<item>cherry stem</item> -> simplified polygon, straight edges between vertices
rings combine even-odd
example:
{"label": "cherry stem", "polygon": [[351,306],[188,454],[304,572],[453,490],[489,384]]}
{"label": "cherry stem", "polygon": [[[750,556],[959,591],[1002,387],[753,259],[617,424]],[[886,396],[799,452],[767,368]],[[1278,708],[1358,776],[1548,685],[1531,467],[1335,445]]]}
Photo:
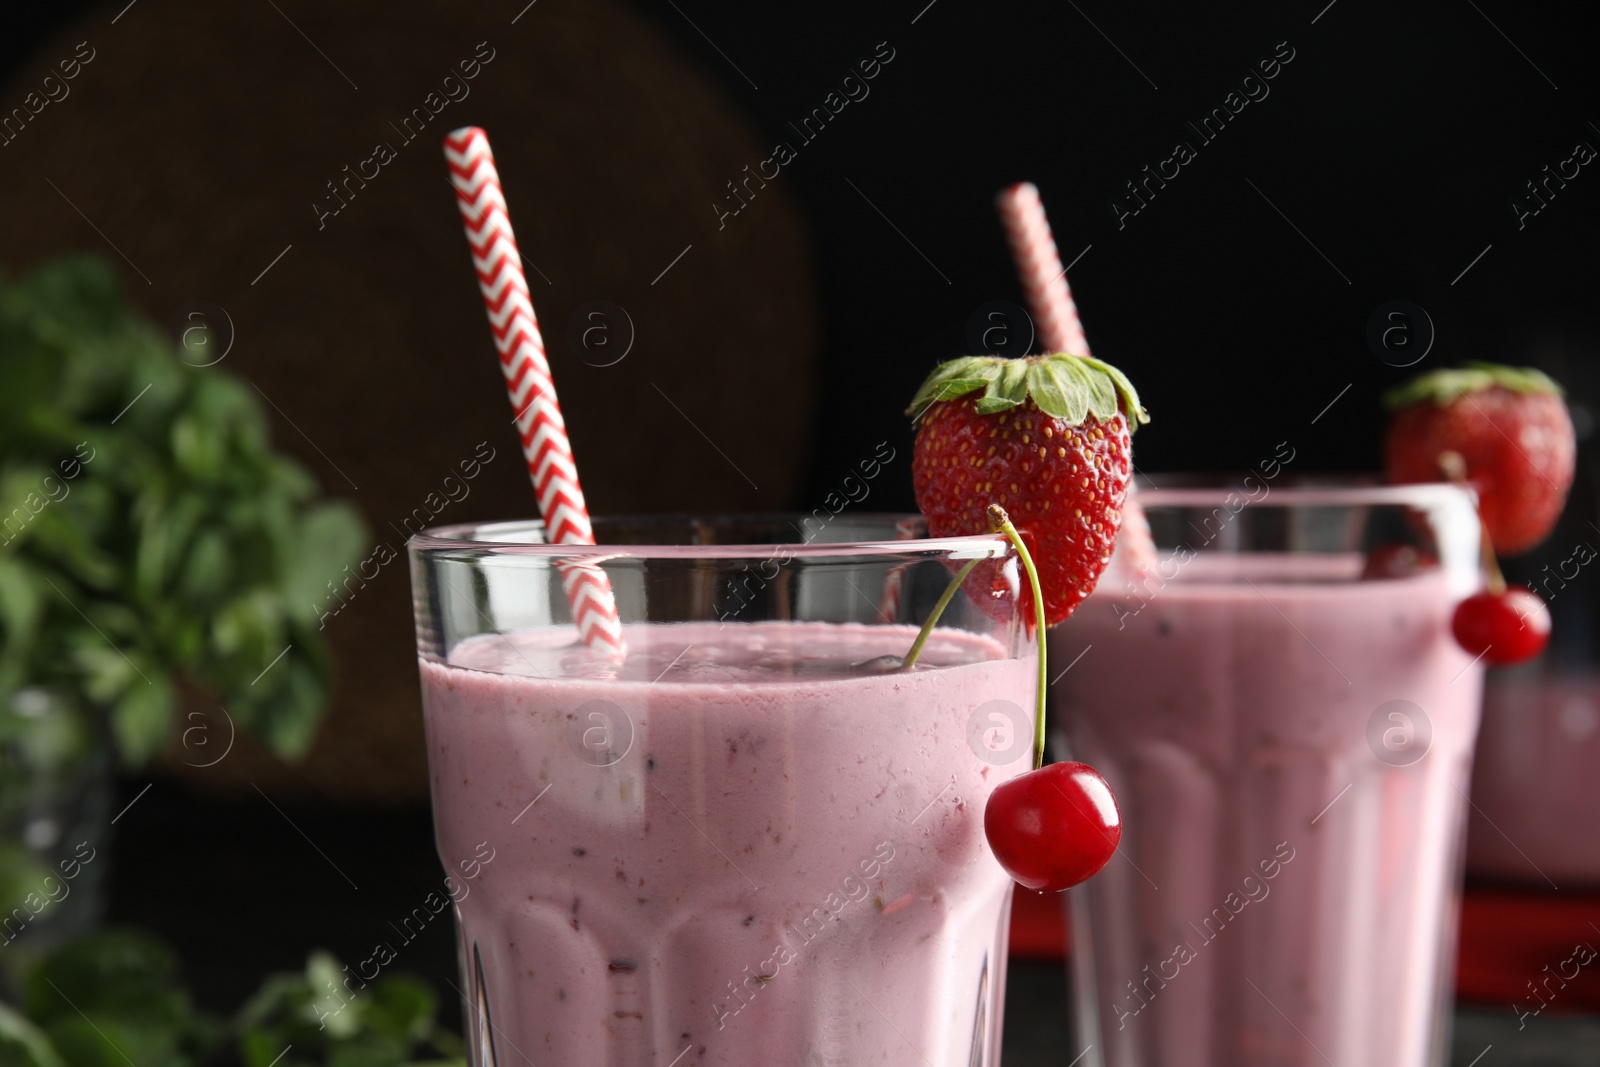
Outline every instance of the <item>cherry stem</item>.
{"label": "cherry stem", "polygon": [[[1507,585],[1497,560],[1487,528],[1480,517],[1480,566],[1488,591],[1497,596],[1505,592]],[[1441,471],[1452,484],[1465,488],[1471,487],[1466,475],[1465,461],[1459,453],[1450,450],[1439,454],[1438,464]]]}
{"label": "cherry stem", "polygon": [[1025,544],[1003,508],[997,504],[991,504],[988,509],[991,528],[996,532],[1003,533],[1014,547],[1028,576],[1035,612],[1035,624],[1038,646],[1038,668],[1034,754],[1034,770],[1040,769],[1044,764],[1046,716],[1047,678],[1045,609],[1037,571]]}
{"label": "cherry stem", "polygon": [[[1036,567],[1020,535],[1001,506],[991,503],[988,513],[992,532],[1004,534],[1018,555],[1026,572],[1033,601],[1038,648],[1038,670],[1034,751],[1034,770],[1043,767],[1045,747],[1047,680],[1045,609]],[[912,646],[904,658],[901,670],[909,670],[913,668],[943,611],[974,567],[986,557],[976,557],[967,562],[948,584],[923,624]]]}
{"label": "cherry stem", "polygon": [[1488,591],[1498,596],[1506,591],[1507,585],[1497,560],[1487,529],[1480,521],[1480,563],[1485,579]]}
{"label": "cherry stem", "polygon": [[913,644],[904,659],[902,669],[909,670],[913,668],[931,634],[932,630],[958,588],[983,557],[975,557],[964,565],[947,586],[922,626]]}

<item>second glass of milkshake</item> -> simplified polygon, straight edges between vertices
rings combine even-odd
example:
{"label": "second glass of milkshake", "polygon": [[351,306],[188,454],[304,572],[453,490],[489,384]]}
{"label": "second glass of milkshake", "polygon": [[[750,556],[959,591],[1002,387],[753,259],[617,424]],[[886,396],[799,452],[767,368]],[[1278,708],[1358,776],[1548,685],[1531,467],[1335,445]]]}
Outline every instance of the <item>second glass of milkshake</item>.
{"label": "second glass of milkshake", "polygon": [[1276,462],[1239,483],[1137,491],[1155,547],[1134,560],[1126,538],[1096,591],[1051,636],[1053,718],[1065,756],[1095,764],[1113,785],[1124,817],[1120,853],[1097,879],[1070,891],[1077,1015],[1086,1063],[1117,1067],[1308,1067],[1325,1063],[1422,1067],[1444,1063],[1468,784],[1480,710],[1483,669],[1454,642],[1449,624],[1455,604],[1478,589],[1479,527],[1471,495],[1448,485],[1290,487]]}

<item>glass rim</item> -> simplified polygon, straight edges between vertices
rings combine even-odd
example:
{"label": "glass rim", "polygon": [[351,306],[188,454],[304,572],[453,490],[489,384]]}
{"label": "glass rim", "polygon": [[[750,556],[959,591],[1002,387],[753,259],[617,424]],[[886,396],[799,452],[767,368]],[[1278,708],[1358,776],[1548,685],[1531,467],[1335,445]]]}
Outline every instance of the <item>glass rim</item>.
{"label": "glass rim", "polygon": [[[561,558],[577,557],[593,561],[619,559],[761,559],[782,556],[786,559],[817,559],[870,556],[941,555],[951,558],[998,558],[1011,553],[1011,545],[1002,533],[935,538],[923,536],[885,540],[847,541],[789,541],[695,544],[575,544],[525,540],[485,539],[485,534],[542,536],[546,526],[542,518],[452,524],[426,528],[408,538],[407,549],[422,558],[456,553]],[[761,513],[666,514],[609,516],[590,520],[596,529],[633,525],[708,524],[714,525],[786,523],[797,530],[802,519],[815,519],[812,512],[785,511]],[[849,516],[852,522],[874,521],[889,529],[906,520],[924,521],[920,513],[859,512]]]}
{"label": "glass rim", "polygon": [[[1246,498],[1243,503],[1251,508],[1366,506],[1457,506],[1464,503],[1475,507],[1476,497],[1471,488],[1444,482],[1398,485],[1333,478],[1328,483],[1318,482],[1274,485],[1272,479],[1253,472],[1241,475],[1177,475],[1178,478],[1206,479],[1208,484],[1178,484],[1162,486],[1159,481],[1164,475],[1142,476],[1143,483],[1130,487],[1129,500],[1135,500],[1143,507],[1164,507],[1222,506],[1229,497],[1251,492],[1242,482],[1253,477],[1269,490],[1259,499]],[[1221,481],[1226,477],[1235,478],[1232,483]]]}

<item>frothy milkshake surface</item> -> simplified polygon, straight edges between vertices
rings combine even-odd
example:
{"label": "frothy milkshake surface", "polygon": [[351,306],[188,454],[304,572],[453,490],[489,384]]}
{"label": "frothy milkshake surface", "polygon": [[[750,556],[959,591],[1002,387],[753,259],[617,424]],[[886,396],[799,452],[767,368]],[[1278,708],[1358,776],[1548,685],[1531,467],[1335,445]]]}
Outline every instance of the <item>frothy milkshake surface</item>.
{"label": "frothy milkshake surface", "polygon": [[936,630],[916,671],[883,673],[854,665],[906,651],[915,635],[909,628],[816,623],[692,624],[629,626],[629,658],[618,670],[570,648],[571,633],[487,635],[461,642],[446,663],[421,661],[437,840],[447,867],[485,842],[497,851],[458,906],[469,1000],[483,1007],[474,1042],[493,1042],[496,1061],[606,1065],[998,1064],[1009,881],[989,852],[982,829],[983,804],[994,785],[1027,769],[1026,751],[1004,767],[981,760],[967,740],[973,710],[997,698],[1031,709],[1036,662],[980,635]]}
{"label": "frothy milkshake surface", "polygon": [[1424,1067],[1450,979],[1466,797],[1483,673],[1450,637],[1449,620],[1456,600],[1440,570],[1389,581],[1359,581],[1361,556],[1200,555],[1160,587],[1106,582],[1052,637],[1052,660],[1080,659],[1052,690],[1053,709],[1074,757],[1096,765],[1114,786],[1124,818],[1123,856],[1074,894],[1074,942],[1079,978],[1097,991],[1098,1010],[1084,1019],[1102,1062],[1118,1067],[1308,1067],[1326,1063]]}

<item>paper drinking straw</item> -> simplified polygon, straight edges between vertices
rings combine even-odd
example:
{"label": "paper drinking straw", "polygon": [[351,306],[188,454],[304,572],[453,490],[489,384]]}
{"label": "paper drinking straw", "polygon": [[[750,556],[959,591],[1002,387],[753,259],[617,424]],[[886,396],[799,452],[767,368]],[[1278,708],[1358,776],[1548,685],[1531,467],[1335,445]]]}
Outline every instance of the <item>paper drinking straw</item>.
{"label": "paper drinking straw", "polygon": [[1131,577],[1143,579],[1155,571],[1158,560],[1158,555],[1150,525],[1146,515],[1136,498],[1136,487],[1131,484],[1122,511],[1122,521],[1113,558],[1114,563],[1125,553],[1127,569],[1132,572]]}
{"label": "paper drinking straw", "polygon": [[1002,190],[997,199],[997,206],[1029,306],[1035,320],[1038,339],[1047,353],[1063,352],[1089,356],[1089,349],[1037,188],[1031,183],[1023,182]]}
{"label": "paper drinking straw", "polygon": [[[1011,248],[1018,275],[1036,323],[1038,339],[1047,353],[1064,352],[1077,355],[1091,354],[1037,187],[1025,181],[1003,190],[997,197],[997,208]],[[1131,489],[1124,503],[1118,546],[1127,552],[1127,562],[1135,573],[1149,573],[1156,566],[1157,556],[1149,524]]]}
{"label": "paper drinking straw", "polygon": [[[550,543],[594,545],[593,532],[528,287],[487,136],[480,127],[464,127],[448,133],[443,146],[501,364],[523,450]],[[625,647],[613,591],[603,570],[594,564],[570,563],[561,566],[563,583],[572,615],[584,643],[623,654]]]}

